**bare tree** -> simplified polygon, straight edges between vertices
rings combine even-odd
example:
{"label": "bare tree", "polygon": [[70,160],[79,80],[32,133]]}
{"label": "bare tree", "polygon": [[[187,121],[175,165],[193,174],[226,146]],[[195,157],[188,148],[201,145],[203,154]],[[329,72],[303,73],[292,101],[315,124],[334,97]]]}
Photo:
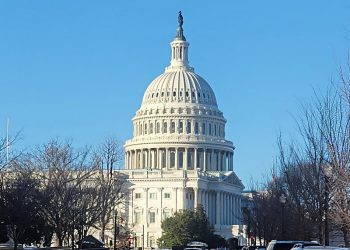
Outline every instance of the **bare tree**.
{"label": "bare tree", "polygon": [[74,243],[75,218],[80,211],[79,203],[85,194],[82,188],[93,174],[93,169],[88,162],[88,150],[75,150],[70,143],[61,143],[56,140],[52,140],[47,144],[38,149],[33,156],[33,164],[37,169],[37,173],[42,183],[41,200],[41,211],[54,230],[60,246],[62,246],[65,240],[71,235]]}
{"label": "bare tree", "polygon": [[[111,230],[113,228],[108,228],[108,226],[113,219],[114,213],[116,213],[117,205],[122,201],[125,194],[123,187],[125,180],[119,173],[114,171],[117,165],[121,163],[122,157],[122,150],[120,146],[117,141],[111,138],[107,138],[97,150],[95,151],[93,159],[94,160],[94,164],[99,171],[96,177],[96,189],[98,193],[98,201],[100,214],[99,215],[99,222],[95,226],[100,229],[102,241],[105,241],[105,233],[107,229]],[[121,214],[119,211],[119,216]]]}
{"label": "bare tree", "polygon": [[38,242],[45,233],[44,231],[48,229],[45,222],[44,218],[40,215],[39,206],[40,201],[39,197],[40,189],[40,184],[33,171],[28,167],[26,159],[18,159],[11,162],[11,167],[17,171],[7,172],[6,174],[3,188],[0,192],[0,200],[1,198],[0,207],[0,221],[4,221],[7,226],[7,234],[14,242],[14,249],[17,249],[18,243],[27,243]]}

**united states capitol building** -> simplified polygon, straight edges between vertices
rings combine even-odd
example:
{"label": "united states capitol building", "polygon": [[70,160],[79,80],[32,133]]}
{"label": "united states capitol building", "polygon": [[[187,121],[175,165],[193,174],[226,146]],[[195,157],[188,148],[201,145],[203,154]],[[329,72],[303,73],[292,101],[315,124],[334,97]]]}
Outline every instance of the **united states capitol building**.
{"label": "united states capitol building", "polygon": [[184,36],[183,27],[183,19],[180,12],[178,20],[179,23],[175,37],[171,43],[171,58],[170,65],[166,67],[164,73],[155,78],[149,85],[144,94],[141,106],[132,120],[133,126],[133,138],[125,142],[125,169],[120,171],[127,176],[129,193],[123,208],[125,214],[127,227],[135,237],[135,246],[142,246],[146,248],[157,247],[157,239],[162,235],[161,222],[166,218],[172,216],[175,212],[186,209],[194,209],[201,204],[215,229],[216,233],[226,238],[238,238],[242,228],[241,201],[241,196],[244,186],[234,171],[233,165],[234,147],[233,143],[225,138],[225,130],[226,120],[223,114],[219,109],[213,89],[189,64],[189,44]]}

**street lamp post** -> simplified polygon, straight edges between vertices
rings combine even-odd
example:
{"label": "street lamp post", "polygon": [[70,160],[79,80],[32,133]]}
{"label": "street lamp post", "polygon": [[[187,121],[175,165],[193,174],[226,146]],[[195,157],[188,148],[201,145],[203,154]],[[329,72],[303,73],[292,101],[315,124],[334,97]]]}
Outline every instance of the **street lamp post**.
{"label": "street lamp post", "polygon": [[75,209],[72,209],[73,216],[72,221],[73,225],[72,230],[72,237],[71,235],[72,239],[72,247],[71,245],[72,250],[76,249],[75,248],[75,239],[74,235],[75,227]]}
{"label": "street lamp post", "polygon": [[117,248],[117,237],[118,231],[117,218],[118,212],[119,211],[115,210],[114,215],[114,250],[118,249]]}
{"label": "street lamp post", "polygon": [[281,215],[282,219],[281,224],[281,239],[283,240],[285,237],[284,226],[285,228],[284,223],[284,211],[286,200],[286,196],[283,194],[282,194],[279,199],[279,200],[281,204],[281,213],[282,211]]}
{"label": "street lamp post", "polygon": [[142,250],[144,250],[144,224],[142,227]]}
{"label": "street lamp post", "polygon": [[328,212],[329,208],[328,204],[329,198],[329,180],[332,174],[332,169],[331,165],[327,164],[323,169],[325,181],[324,204],[324,214],[325,218],[324,225],[324,245],[327,246],[329,245],[329,235],[328,216]]}

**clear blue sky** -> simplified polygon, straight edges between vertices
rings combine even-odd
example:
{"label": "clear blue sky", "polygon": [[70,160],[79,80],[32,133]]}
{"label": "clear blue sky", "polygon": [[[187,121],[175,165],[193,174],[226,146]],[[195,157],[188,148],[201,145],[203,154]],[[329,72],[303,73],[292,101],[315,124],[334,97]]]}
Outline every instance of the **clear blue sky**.
{"label": "clear blue sky", "polygon": [[337,67],[342,65],[347,56],[350,34],[350,1],[299,0],[289,1],[245,1],[241,0],[213,1],[121,1],[53,0],[31,1],[1,0],[0,5],[0,136],[4,136],[7,116],[11,119],[11,132],[22,131],[22,139],[13,148],[17,150],[42,144],[51,138],[72,139],[77,146],[100,143],[106,136],[114,136],[122,142],[132,136],[132,126],[131,119],[140,105],[144,91],[153,78],[162,73],[170,60],[170,43],[176,32],[178,10],[183,10],[185,35],[190,44],[189,59],[196,72],[207,80],[215,91],[219,106],[227,119],[227,138],[233,141],[236,147],[234,162],[235,171],[247,187],[251,177],[259,181],[263,174],[268,172],[277,153],[276,138],[280,130],[287,137],[295,137],[294,117],[300,112],[300,103],[311,99],[313,88],[324,90],[331,78],[337,76]]}

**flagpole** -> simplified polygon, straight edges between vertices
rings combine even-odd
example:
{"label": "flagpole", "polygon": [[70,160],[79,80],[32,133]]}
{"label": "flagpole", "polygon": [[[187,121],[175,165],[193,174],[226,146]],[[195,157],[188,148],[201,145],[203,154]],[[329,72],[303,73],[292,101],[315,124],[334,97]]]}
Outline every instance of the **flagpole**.
{"label": "flagpole", "polygon": [[8,117],[7,122],[6,137],[6,167],[8,170],[9,166],[9,152],[10,148],[9,133],[9,125],[10,121]]}

